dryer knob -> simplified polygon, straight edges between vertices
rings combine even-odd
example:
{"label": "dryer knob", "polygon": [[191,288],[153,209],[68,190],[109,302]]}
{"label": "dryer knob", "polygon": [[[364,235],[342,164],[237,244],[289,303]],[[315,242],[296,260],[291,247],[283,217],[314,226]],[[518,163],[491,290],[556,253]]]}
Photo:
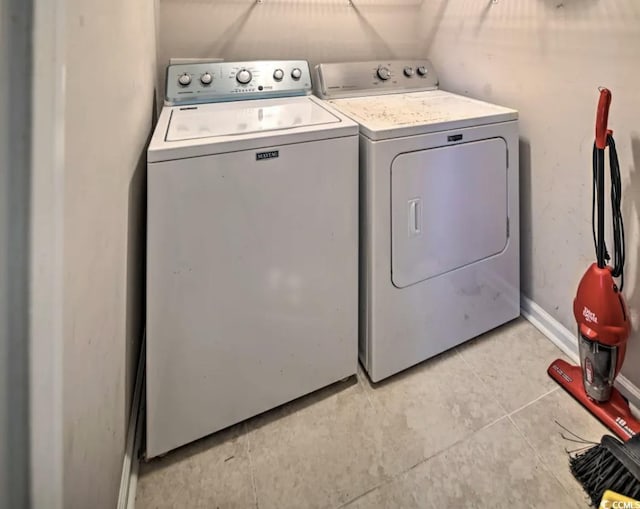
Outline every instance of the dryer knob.
{"label": "dryer knob", "polygon": [[417,71],[420,76],[426,76],[428,72],[426,67],[425,66],[421,66],[417,68]]}
{"label": "dryer knob", "polygon": [[412,77],[415,73],[414,69],[411,67],[408,66],[404,68],[404,73],[406,77]]}
{"label": "dryer knob", "polygon": [[294,68],[291,72],[291,77],[295,80],[297,81],[298,80],[302,77],[302,73],[301,69],[297,68]]}
{"label": "dryer knob", "polygon": [[192,78],[191,77],[188,73],[183,73],[183,74],[179,76],[178,81],[179,84],[183,86],[188,86],[191,82]]}
{"label": "dryer knob", "polygon": [[241,84],[248,84],[252,79],[252,75],[250,71],[246,69],[241,69],[241,70],[237,72],[236,77],[237,82]]}
{"label": "dryer knob", "polygon": [[388,80],[391,76],[391,71],[386,67],[381,67],[383,66],[379,67],[377,71],[377,75],[380,79],[384,81]]}

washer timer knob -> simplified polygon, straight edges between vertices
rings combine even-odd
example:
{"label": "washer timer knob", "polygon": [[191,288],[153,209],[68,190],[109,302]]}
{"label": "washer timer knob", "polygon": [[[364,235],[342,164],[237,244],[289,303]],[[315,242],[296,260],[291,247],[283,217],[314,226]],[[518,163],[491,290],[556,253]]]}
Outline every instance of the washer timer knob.
{"label": "washer timer knob", "polygon": [[250,71],[246,69],[241,69],[241,70],[237,72],[236,77],[237,82],[241,84],[248,84],[252,79],[252,75]]}
{"label": "washer timer knob", "polygon": [[417,71],[420,76],[426,76],[428,71],[427,70],[425,66],[421,66],[417,68]]}
{"label": "washer timer knob", "polygon": [[183,74],[179,76],[178,81],[179,84],[183,86],[188,86],[191,82],[192,78],[191,77],[188,73],[183,73]]}
{"label": "washer timer knob", "polygon": [[291,77],[295,80],[297,81],[298,80],[302,77],[302,73],[301,69],[297,68],[294,68],[291,72]]}
{"label": "washer timer knob", "polygon": [[386,67],[381,67],[383,66],[379,67],[377,71],[377,75],[380,79],[384,81],[388,80],[391,76],[391,71]]}
{"label": "washer timer knob", "polygon": [[281,81],[284,77],[284,71],[281,69],[276,69],[273,74],[273,78],[277,81]]}
{"label": "washer timer knob", "polygon": [[203,85],[207,85],[211,84],[213,79],[211,74],[209,72],[205,72],[205,73],[201,75],[200,80]]}

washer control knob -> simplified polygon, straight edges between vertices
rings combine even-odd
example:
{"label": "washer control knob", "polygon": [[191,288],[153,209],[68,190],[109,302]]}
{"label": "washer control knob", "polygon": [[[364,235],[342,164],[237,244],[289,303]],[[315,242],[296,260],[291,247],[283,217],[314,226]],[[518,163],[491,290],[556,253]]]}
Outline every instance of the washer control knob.
{"label": "washer control knob", "polygon": [[407,77],[412,77],[415,73],[414,69],[411,67],[408,66],[404,68],[404,75]]}
{"label": "washer control knob", "polygon": [[417,68],[417,71],[420,76],[426,76],[428,72],[426,67],[425,66],[421,66]]}
{"label": "washer control knob", "polygon": [[237,82],[241,84],[246,84],[250,83],[252,79],[252,75],[250,71],[246,69],[241,69],[241,70],[237,72],[236,77]]}
{"label": "washer control knob", "polygon": [[386,67],[380,66],[377,71],[377,75],[381,80],[385,81],[391,78],[391,71]]}
{"label": "washer control knob", "polygon": [[284,71],[281,69],[276,69],[273,74],[273,78],[277,81],[281,81],[284,77]]}
{"label": "washer control knob", "polygon": [[291,72],[291,77],[295,80],[297,81],[298,80],[302,77],[302,73],[301,69],[297,68],[294,68]]}
{"label": "washer control knob", "polygon": [[192,79],[190,75],[188,73],[184,73],[178,77],[178,83],[182,86],[187,86],[191,83]]}
{"label": "washer control knob", "polygon": [[208,72],[205,72],[205,73],[201,75],[200,80],[203,85],[207,85],[211,84],[213,79],[212,75]]}

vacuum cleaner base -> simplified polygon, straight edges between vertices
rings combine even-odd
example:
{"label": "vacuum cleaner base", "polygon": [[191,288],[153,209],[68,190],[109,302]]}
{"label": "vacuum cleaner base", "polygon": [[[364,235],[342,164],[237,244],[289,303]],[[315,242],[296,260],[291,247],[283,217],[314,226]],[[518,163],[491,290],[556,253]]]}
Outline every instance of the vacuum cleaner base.
{"label": "vacuum cleaner base", "polygon": [[547,373],[566,391],[577,401],[625,442],[633,436],[640,433],[640,422],[632,415],[627,401],[617,389],[613,388],[611,396],[608,402],[599,403],[588,397],[585,391],[582,380],[582,371],[580,367],[572,365],[561,359],[557,359],[548,368]]}

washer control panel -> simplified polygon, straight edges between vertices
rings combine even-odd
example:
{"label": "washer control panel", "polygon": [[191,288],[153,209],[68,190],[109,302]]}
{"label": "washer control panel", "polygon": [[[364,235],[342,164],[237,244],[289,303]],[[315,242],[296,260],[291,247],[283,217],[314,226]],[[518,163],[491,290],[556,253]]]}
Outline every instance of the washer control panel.
{"label": "washer control panel", "polygon": [[307,61],[252,61],[250,62],[215,62],[174,64],[167,67],[165,104],[169,105],[190,104],[304,95],[309,95],[312,90],[311,72]]}
{"label": "washer control panel", "polygon": [[325,99],[404,92],[410,91],[431,90],[438,88],[438,79],[430,60],[403,60],[401,61],[376,61],[320,64],[315,67],[314,78],[315,94]]}

